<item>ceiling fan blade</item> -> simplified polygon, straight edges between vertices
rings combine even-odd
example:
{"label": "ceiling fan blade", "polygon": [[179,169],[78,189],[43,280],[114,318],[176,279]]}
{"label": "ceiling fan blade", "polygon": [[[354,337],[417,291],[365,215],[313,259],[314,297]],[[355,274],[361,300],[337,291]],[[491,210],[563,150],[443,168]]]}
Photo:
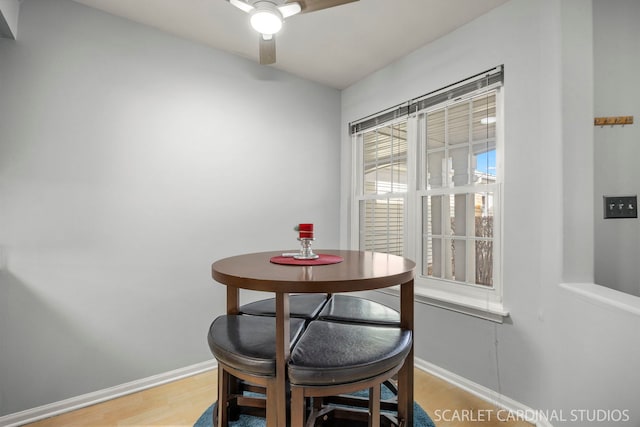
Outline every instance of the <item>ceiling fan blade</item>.
{"label": "ceiling fan blade", "polygon": [[241,0],[228,0],[232,5],[243,11],[248,13],[249,12],[255,8],[251,5]]}
{"label": "ceiling fan blade", "polygon": [[[300,4],[302,9],[302,13],[307,13],[329,8],[338,6],[349,3],[354,2],[360,0],[294,0]],[[291,3],[293,1],[287,1],[287,3]]]}
{"label": "ceiling fan blade", "polygon": [[282,17],[286,19],[288,17],[292,16],[301,12],[301,6],[299,2],[295,1],[282,5],[277,7],[279,8],[278,9],[282,15]]}
{"label": "ceiling fan blade", "polygon": [[260,64],[267,65],[272,64],[276,62],[276,56],[275,37],[273,34],[270,39],[266,40],[264,38],[261,34],[260,36],[259,52],[260,60]]}

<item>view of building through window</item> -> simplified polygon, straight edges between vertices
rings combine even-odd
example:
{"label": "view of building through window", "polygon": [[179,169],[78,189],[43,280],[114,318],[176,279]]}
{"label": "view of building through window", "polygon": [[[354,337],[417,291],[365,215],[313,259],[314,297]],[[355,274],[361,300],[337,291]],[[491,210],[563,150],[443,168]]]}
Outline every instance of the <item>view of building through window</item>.
{"label": "view of building through window", "polygon": [[496,170],[496,93],[488,93],[467,100],[463,100],[428,112],[423,115],[426,165],[425,181],[425,194],[423,198],[423,275],[430,277],[492,287],[494,258],[493,253]]}

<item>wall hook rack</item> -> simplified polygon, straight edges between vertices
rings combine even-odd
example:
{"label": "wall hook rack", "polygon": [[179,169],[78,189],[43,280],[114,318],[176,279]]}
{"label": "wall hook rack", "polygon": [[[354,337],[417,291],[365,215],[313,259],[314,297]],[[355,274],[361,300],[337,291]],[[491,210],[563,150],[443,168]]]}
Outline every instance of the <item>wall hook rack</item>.
{"label": "wall hook rack", "polygon": [[614,116],[612,117],[598,117],[594,118],[594,125],[603,127],[604,126],[609,125],[613,127],[615,125],[623,125],[621,126],[633,124],[634,120],[634,116]]}

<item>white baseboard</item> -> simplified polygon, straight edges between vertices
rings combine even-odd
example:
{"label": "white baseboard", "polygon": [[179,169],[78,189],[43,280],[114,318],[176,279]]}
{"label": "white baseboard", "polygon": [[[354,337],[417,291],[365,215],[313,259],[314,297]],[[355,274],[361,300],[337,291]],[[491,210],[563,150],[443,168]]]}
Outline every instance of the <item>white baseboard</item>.
{"label": "white baseboard", "polygon": [[[419,358],[414,358],[414,364],[416,368],[423,370],[480,398],[501,409],[508,411],[513,414],[538,414],[538,412],[531,408],[506,396],[500,394],[490,389],[424,360]],[[554,427],[547,419],[537,419],[529,421],[537,427]]]}
{"label": "white baseboard", "polygon": [[141,379],[101,390],[19,412],[0,417],[0,427],[15,427],[40,420],[123,396],[178,380],[217,368],[217,364],[214,358],[213,360],[208,361]]}
{"label": "white baseboard", "polygon": [[[86,394],[19,412],[0,417],[0,427],[15,427],[47,418],[140,391],[181,379],[217,368],[217,364],[215,360],[208,361],[160,374]],[[419,358],[415,358],[415,366],[452,384],[502,409],[518,414],[535,413],[532,409],[512,399],[424,360]],[[535,427],[554,427],[547,420],[536,420]]]}

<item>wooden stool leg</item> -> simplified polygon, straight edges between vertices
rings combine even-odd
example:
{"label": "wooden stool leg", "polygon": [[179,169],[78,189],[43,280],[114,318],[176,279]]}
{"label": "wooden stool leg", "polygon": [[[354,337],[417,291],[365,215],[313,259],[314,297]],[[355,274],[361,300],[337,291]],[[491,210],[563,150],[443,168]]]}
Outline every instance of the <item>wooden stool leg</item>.
{"label": "wooden stool leg", "polygon": [[369,389],[369,427],[380,427],[380,414],[381,388],[379,384],[378,384],[373,387]]}
{"label": "wooden stool leg", "polygon": [[292,386],[291,389],[291,427],[303,427],[305,424],[305,400],[303,390],[305,389],[302,387],[296,387]]}
{"label": "wooden stool leg", "polygon": [[277,414],[277,408],[273,404],[276,394],[276,385],[275,378],[268,381],[265,392],[266,403],[265,414],[266,423],[266,427],[277,427],[278,423]]}
{"label": "wooden stool leg", "polygon": [[314,397],[312,400],[312,405],[310,405],[312,410],[318,412],[322,409],[324,403],[324,399],[321,397]]}
{"label": "wooden stool leg", "polygon": [[217,409],[218,413],[217,420],[217,427],[228,427],[228,401],[229,379],[229,373],[219,364],[218,371],[218,400]]}

